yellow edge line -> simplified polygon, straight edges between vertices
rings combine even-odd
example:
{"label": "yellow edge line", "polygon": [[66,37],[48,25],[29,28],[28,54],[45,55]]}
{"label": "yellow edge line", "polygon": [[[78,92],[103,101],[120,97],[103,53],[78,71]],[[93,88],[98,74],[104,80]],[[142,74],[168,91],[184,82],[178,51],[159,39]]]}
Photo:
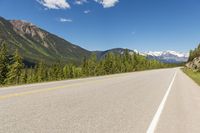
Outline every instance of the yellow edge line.
{"label": "yellow edge line", "polygon": [[[60,86],[52,88],[49,88],[36,90],[24,92],[15,93],[3,95],[0,95],[0,100],[8,99],[10,98],[23,96],[28,95],[39,93],[41,93],[55,90],[60,89],[64,89],[62,88],[76,86],[84,83],[81,82],[79,83],[69,85],[61,86]],[[113,77],[108,77],[104,80],[110,79],[114,77],[119,77],[116,75],[111,76]],[[96,79],[92,82],[98,82],[102,80]]]}
{"label": "yellow edge line", "polygon": [[28,95],[39,93],[51,91],[64,88],[67,87],[73,86],[71,85],[65,85],[67,86],[62,86],[51,88],[36,90],[24,92],[14,93],[5,95],[1,95],[0,98],[0,100],[6,99],[14,97],[18,97]]}
{"label": "yellow edge line", "polygon": [[[84,78],[74,79],[65,80],[55,81],[44,82],[38,83],[27,84],[23,84],[22,87],[25,87],[31,85],[31,87],[35,87],[40,84],[44,85],[48,85],[50,83],[51,86],[51,82],[53,84],[57,82],[65,82],[66,80],[66,83],[70,83],[70,81],[74,81],[76,80],[83,81],[78,83],[81,84],[79,83],[89,82],[87,81],[88,79],[90,83],[90,81],[98,81],[103,79],[104,80],[115,78],[120,77],[123,75],[128,74],[126,73],[117,73],[119,74],[107,75],[95,77],[93,78],[99,78],[97,79],[89,79],[93,77]],[[10,86],[4,88],[0,88],[0,92],[2,90],[11,90],[15,88],[9,88],[11,87],[15,87],[13,86],[8,87]],[[20,85],[16,85],[17,89],[20,89]],[[132,73],[134,72],[129,72]],[[78,84],[77,82],[76,84]]]}

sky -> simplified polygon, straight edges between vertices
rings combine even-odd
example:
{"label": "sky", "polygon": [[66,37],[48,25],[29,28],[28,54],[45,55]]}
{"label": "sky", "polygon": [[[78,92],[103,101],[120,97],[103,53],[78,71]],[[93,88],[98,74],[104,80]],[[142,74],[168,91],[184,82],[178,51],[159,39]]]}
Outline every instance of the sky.
{"label": "sky", "polygon": [[80,46],[89,50],[104,50],[114,48],[123,48],[136,49],[140,51],[156,51],[173,50],[182,52],[186,52],[196,47],[200,41],[200,0],[0,0],[0,16],[10,20],[24,20],[32,23],[75,44]]}

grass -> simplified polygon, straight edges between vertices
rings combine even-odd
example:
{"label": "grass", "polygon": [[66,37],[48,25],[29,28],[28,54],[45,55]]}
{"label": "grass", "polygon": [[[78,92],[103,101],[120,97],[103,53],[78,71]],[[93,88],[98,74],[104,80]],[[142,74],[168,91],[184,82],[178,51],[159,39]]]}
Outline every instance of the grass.
{"label": "grass", "polygon": [[197,72],[187,68],[184,68],[182,69],[184,73],[185,73],[191,78],[199,85],[200,85],[200,72]]}

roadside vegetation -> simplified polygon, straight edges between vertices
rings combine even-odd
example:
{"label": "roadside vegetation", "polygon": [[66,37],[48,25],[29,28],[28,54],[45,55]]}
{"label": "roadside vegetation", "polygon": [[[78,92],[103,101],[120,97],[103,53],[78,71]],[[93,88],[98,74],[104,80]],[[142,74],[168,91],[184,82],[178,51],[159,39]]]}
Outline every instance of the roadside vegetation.
{"label": "roadside vegetation", "polygon": [[177,66],[173,64],[165,64],[155,60],[149,60],[145,57],[140,55],[136,53],[130,54],[127,49],[124,53],[120,55],[118,54],[108,53],[103,59],[97,60],[96,54],[92,54],[89,59],[85,58],[82,63],[82,64],[78,66],[73,64],[63,64],[60,62],[56,63],[53,65],[46,65],[44,61],[41,61],[33,67],[28,67],[23,64],[23,60],[17,49],[13,56],[9,56],[7,51],[6,44],[2,44],[0,48],[0,86],[9,85],[13,85],[30,83],[34,83],[48,81],[64,80],[67,79],[87,77],[92,76],[96,76],[128,72],[139,71],[143,70],[163,68],[172,67]]}
{"label": "roadside vegetation", "polygon": [[196,57],[200,57],[200,45],[199,43],[198,47],[193,50],[190,50],[189,58],[185,68],[182,69],[184,73],[185,73],[191,78],[198,84],[200,85],[200,69],[199,65],[200,67],[200,62],[198,58]]}
{"label": "roadside vegetation", "polygon": [[192,69],[186,68],[184,68],[182,69],[184,73],[185,73],[191,78],[199,85],[200,85],[200,72],[191,70]]}
{"label": "roadside vegetation", "polygon": [[190,50],[188,62],[193,60],[195,58],[200,56],[200,45],[199,43],[198,47],[193,50]]}

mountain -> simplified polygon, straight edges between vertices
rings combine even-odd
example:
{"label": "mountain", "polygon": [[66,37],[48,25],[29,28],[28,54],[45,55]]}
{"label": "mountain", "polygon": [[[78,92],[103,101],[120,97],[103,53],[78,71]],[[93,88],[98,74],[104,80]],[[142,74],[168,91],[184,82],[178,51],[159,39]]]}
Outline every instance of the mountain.
{"label": "mountain", "polygon": [[[133,50],[127,49],[131,55],[132,54],[134,53],[134,52],[139,54],[143,56],[145,56],[149,59],[153,59],[166,63],[180,63],[187,62],[189,54],[188,53],[184,53],[173,51],[163,51],[151,52],[153,51],[145,52],[140,52],[137,50]],[[103,58],[101,57],[105,57],[106,54],[110,52],[114,53],[115,54],[122,54],[124,53],[126,49],[120,48],[115,48],[113,49],[112,49],[104,51],[94,51],[96,54],[98,59]]]}
{"label": "mountain", "polygon": [[151,59],[155,59],[161,61],[161,62],[170,63],[178,63],[187,62],[189,55],[188,53],[184,53],[173,51],[169,51],[170,50],[166,51],[162,51],[152,52],[152,51],[141,53],[146,56],[147,56],[147,58]]}
{"label": "mountain", "polygon": [[[8,48],[9,53],[12,54],[17,48],[22,56],[26,62],[31,63],[39,62],[37,61],[44,60],[48,64],[53,64],[59,61],[66,63],[73,63],[80,64],[84,57],[89,57],[92,52],[71,43],[49,32],[42,29],[31,23],[25,21],[19,20],[7,20],[1,17],[0,18],[0,43],[5,42]],[[127,49],[130,54],[137,53],[141,55],[145,56],[149,59],[155,59],[167,63],[177,63],[186,62],[188,59],[188,54],[173,51],[147,52],[138,52],[137,50],[133,50]],[[120,48],[109,49],[111,50],[101,51],[93,51],[97,56],[98,59],[104,58],[107,53],[111,52],[115,54],[123,54],[126,49]]]}
{"label": "mountain", "polygon": [[8,48],[10,54],[11,54],[16,50],[14,49],[18,49],[24,59],[31,62],[36,62],[40,60],[44,60],[47,64],[52,64],[58,61],[58,60],[62,62],[69,63],[80,63],[84,57],[89,57],[91,53],[91,52],[78,46],[71,43],[57,36],[42,29],[31,23],[19,20],[7,20],[1,17],[0,18],[0,43],[5,42]]}
{"label": "mountain", "polygon": [[130,54],[133,54],[134,52],[134,50],[119,48],[113,48],[115,49],[111,49],[104,51],[93,51],[97,56],[98,59],[100,59],[104,57],[105,57],[105,55],[111,52],[115,54],[122,54],[126,51],[124,50],[128,50]]}

